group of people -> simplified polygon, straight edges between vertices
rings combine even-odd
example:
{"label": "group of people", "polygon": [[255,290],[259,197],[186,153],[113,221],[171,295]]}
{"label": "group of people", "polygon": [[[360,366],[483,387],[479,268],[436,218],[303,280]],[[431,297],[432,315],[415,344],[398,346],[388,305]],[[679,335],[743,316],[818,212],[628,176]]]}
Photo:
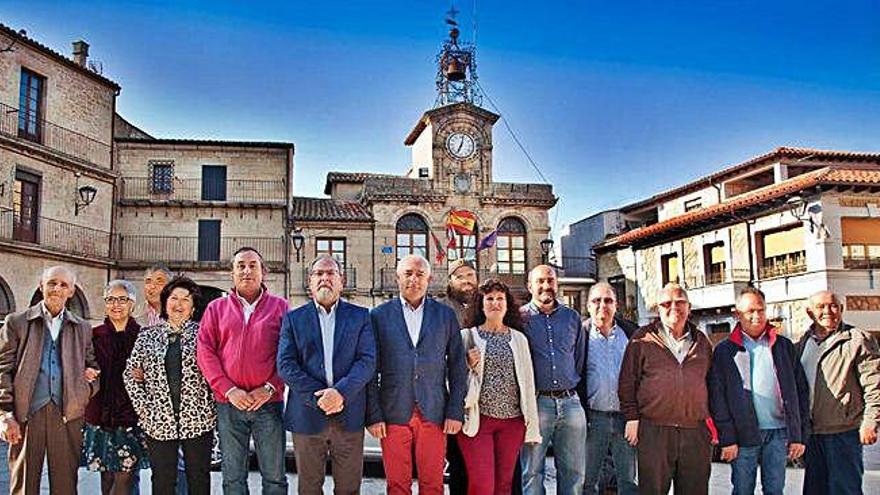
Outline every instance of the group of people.
{"label": "group of people", "polygon": [[224,494],[246,494],[252,441],[265,495],[286,493],[285,430],[292,432],[300,494],[322,494],[327,463],[331,464],[335,494],[360,492],[365,430],[380,441],[389,495],[410,494],[415,470],[420,494],[443,494],[446,458],[452,494],[543,494],[547,453],[552,446],[558,494],[598,493],[602,468],[610,455],[619,493],[708,494],[713,443],[719,444],[722,459],[732,463],[733,493],[754,493],[759,465],[763,493],[783,493],[787,460],[805,457],[804,494],[861,493],[862,446],[876,442],[880,415],[880,350],[871,335],[842,322],[843,308],[835,294],[824,290],[810,297],[807,311],[813,323],[796,344],[775,332],[762,291],[748,287],[737,296],[737,327],[714,350],[707,336],[688,320],[691,307],[685,288],[670,283],[657,296],[658,321],[640,328],[618,316],[615,290],[602,281],[589,289],[587,319],[560,302],[555,269],[541,264],[528,273],[529,303],[519,307],[510,288],[495,278],[479,282],[472,264],[459,260],[450,264],[446,299],[427,297],[432,265],[420,255],[405,256],[397,263],[398,296],[370,310],[343,300],[344,268],[332,257],[320,256],[308,266],[311,301],[293,310],[262,282],[267,271],[259,251],[245,246],[232,255],[232,290],[208,304],[199,322],[192,317],[201,297],[198,284],[159,265],[145,272],[143,312],[130,281],[112,280],[104,290],[106,320],[94,329],[64,306],[75,290],[76,274],[62,266],[48,268],[41,277],[42,301],[27,310],[9,315],[0,330],[0,438],[9,443],[10,493],[38,494],[44,458],[48,458],[51,493],[76,493],[78,467],[100,472],[102,494],[137,494],[138,470],[150,465],[153,494],[209,494],[212,451],[219,439]]}

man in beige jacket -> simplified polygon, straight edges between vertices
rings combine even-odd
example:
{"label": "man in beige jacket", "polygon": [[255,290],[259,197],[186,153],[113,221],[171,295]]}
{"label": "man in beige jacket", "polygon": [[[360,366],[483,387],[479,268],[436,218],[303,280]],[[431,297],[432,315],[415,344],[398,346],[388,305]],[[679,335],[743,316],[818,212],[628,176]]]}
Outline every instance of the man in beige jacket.
{"label": "man in beige jacket", "polygon": [[813,435],[808,440],[805,457],[806,467],[803,494],[862,494],[863,446],[877,442],[877,430],[880,423],[880,352],[876,341],[867,333],[843,322],[843,307],[835,294],[829,291],[821,291],[811,297],[807,311],[813,323],[797,344],[797,349],[809,383]]}
{"label": "man in beige jacket", "polygon": [[44,457],[48,457],[50,493],[73,494],[77,489],[77,473],[82,442],[82,430],[85,407],[98,388],[98,368],[93,349],[91,328],[88,323],[65,309],[65,305],[75,291],[75,274],[65,267],[57,266],[45,269],[39,286],[45,299],[25,311],[8,315],[0,330],[0,438],[9,443],[10,494],[39,495]]}

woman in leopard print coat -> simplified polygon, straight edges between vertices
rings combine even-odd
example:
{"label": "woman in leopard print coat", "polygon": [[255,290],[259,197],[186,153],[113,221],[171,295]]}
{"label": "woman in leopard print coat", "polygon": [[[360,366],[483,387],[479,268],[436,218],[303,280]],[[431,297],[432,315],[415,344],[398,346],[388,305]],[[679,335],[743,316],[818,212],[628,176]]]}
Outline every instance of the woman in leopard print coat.
{"label": "woman in leopard print coat", "polygon": [[183,448],[189,494],[209,494],[211,449],[216,418],[215,407],[211,391],[196,362],[196,344],[198,324],[190,320],[199,297],[199,287],[188,278],[180,276],[170,281],[162,291],[160,298],[162,323],[141,330],[127,364],[124,376],[126,388],[139,419],[139,424],[146,434],[152,468],[152,493],[173,495],[177,476],[177,454],[179,446]]}

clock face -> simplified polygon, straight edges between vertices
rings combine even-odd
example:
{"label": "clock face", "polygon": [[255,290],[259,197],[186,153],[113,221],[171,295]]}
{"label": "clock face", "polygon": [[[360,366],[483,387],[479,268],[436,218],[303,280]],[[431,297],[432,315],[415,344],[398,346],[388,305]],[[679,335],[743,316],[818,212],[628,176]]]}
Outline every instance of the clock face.
{"label": "clock face", "polygon": [[454,157],[458,159],[465,159],[473,155],[476,149],[476,144],[474,138],[468,134],[459,132],[455,132],[450,134],[446,142],[447,151]]}

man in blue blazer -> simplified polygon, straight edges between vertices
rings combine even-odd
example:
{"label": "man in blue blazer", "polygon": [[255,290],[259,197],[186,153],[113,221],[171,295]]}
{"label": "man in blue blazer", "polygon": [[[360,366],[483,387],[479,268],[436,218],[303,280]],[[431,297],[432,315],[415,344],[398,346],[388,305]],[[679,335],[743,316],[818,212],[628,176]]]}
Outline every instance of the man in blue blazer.
{"label": "man in blue blazer", "polygon": [[459,324],[452,309],[426,296],[432,270],[427,260],[419,255],[408,255],[398,262],[397,273],[400,296],[374,309],[371,314],[378,349],[377,376],[369,386],[367,421],[369,433],[381,440],[388,495],[411,494],[413,456],[418,471],[419,493],[425,495],[442,494],[446,434],[456,434],[462,427],[467,371]]}
{"label": "man in blue blazer", "polygon": [[367,385],[375,374],[376,348],[368,310],[339,299],[343,286],[343,270],[335,258],[321,256],[312,263],[309,270],[309,285],[313,301],[287,313],[283,318],[277,360],[277,370],[289,389],[284,421],[286,429],[292,431],[299,477],[299,495],[322,494],[328,455],[332,458],[335,494],[357,494],[360,490],[363,467],[363,447],[367,391]]}

